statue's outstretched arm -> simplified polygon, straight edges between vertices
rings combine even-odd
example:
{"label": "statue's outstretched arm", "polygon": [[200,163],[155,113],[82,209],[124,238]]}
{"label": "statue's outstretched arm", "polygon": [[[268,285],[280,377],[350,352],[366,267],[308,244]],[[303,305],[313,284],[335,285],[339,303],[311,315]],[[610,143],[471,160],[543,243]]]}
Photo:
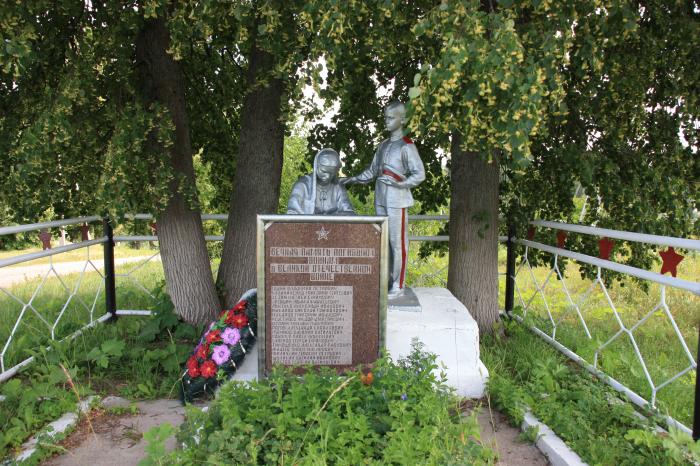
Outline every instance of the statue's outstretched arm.
{"label": "statue's outstretched arm", "polygon": [[370,182],[381,174],[379,169],[380,169],[379,155],[381,148],[383,144],[380,144],[377,150],[374,155],[373,159],[369,167],[368,167],[362,172],[356,176],[345,179],[343,183],[344,185],[358,183],[362,184],[366,184]]}

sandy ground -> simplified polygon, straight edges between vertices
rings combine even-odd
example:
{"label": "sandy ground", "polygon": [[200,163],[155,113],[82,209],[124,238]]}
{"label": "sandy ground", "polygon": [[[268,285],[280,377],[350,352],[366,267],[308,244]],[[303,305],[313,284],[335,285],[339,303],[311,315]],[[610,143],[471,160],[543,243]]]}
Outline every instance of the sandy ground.
{"label": "sandy ground", "polygon": [[[23,283],[24,281],[43,277],[49,269],[48,264],[41,264],[37,265],[23,266],[19,265],[0,268],[0,287],[9,287],[14,285]],[[81,272],[85,267],[87,261],[78,261],[74,262],[57,262],[53,266],[59,276],[66,274]],[[143,261],[152,256],[140,256],[115,259],[115,265]],[[98,270],[103,271],[103,260],[90,260]],[[95,269],[88,264],[85,272],[95,273]],[[151,261],[160,261],[160,256],[152,258]]]}
{"label": "sandy ground", "polygon": [[498,453],[498,464],[505,466],[527,466],[548,465],[549,462],[536,446],[528,442],[524,442],[519,439],[520,429],[511,426],[504,415],[496,411],[489,412],[488,408],[484,406],[479,413],[478,420],[481,431],[481,439],[484,444]]}
{"label": "sandy ground", "polygon": [[[84,465],[105,466],[135,466],[144,456],[146,443],[142,437],[144,432],[157,425],[166,422],[176,426],[184,420],[184,409],[177,400],[157,400],[136,403],[139,410],[138,415],[127,415],[115,416],[99,412],[91,414],[91,426],[84,419],[75,431],[61,445],[67,452],[42,462],[43,466],[80,466]],[[482,408],[478,417],[483,442],[498,453],[498,464],[505,466],[532,466],[547,465],[548,461],[534,445],[520,441],[518,437],[520,430],[509,425],[501,413]],[[175,448],[175,439],[171,438],[166,445],[169,449]]]}

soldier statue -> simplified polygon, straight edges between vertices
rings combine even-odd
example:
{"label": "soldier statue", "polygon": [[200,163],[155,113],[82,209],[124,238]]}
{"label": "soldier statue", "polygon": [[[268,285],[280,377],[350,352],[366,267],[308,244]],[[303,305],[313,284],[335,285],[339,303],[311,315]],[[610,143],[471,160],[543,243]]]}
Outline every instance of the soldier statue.
{"label": "soldier statue", "polygon": [[408,252],[408,237],[407,208],[415,204],[410,190],[421,183],[425,178],[425,170],[415,145],[403,132],[403,128],[406,112],[404,104],[397,101],[388,104],[384,112],[385,126],[391,136],[380,144],[369,167],[357,176],[341,179],[340,183],[344,185],[356,183],[366,184],[376,178],[375,197],[376,215],[388,216],[390,261],[389,265],[390,281],[389,298],[395,298],[403,294]]}
{"label": "soldier statue", "polygon": [[339,154],[333,149],[325,148],[318,152],[314,160],[313,173],[301,176],[293,186],[287,206],[287,214],[330,215],[354,215],[354,210],[344,186],[339,183],[338,175],[341,164]]}

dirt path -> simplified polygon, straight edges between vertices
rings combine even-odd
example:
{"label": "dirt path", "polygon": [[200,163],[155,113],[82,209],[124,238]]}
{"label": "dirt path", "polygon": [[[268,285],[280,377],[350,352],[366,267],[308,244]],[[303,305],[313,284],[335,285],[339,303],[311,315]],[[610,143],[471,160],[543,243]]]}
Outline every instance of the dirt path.
{"label": "dirt path", "polygon": [[492,410],[490,414],[488,408],[484,407],[480,411],[477,419],[479,423],[481,432],[481,440],[487,446],[497,452],[498,456],[498,465],[507,466],[531,466],[548,465],[549,462],[536,446],[528,442],[524,442],[519,439],[520,429],[512,427],[508,422],[506,417],[502,413]]}
{"label": "dirt path", "polygon": [[[145,455],[146,443],[143,439],[143,433],[153,427],[168,422],[177,427],[184,419],[184,409],[177,400],[156,400],[136,403],[139,410],[138,415],[111,416],[103,413],[93,416],[92,421],[93,434],[87,422],[82,421],[78,428],[61,444],[68,452],[45,461],[42,466],[93,466],[135,466]],[[498,453],[498,464],[505,466],[543,466],[550,464],[534,445],[520,441],[518,437],[520,430],[509,425],[502,414],[494,411],[490,414],[487,408],[482,408],[478,417],[483,442]],[[166,444],[167,449],[175,449],[175,439],[171,437]],[[123,406],[129,404],[122,402]]]}
{"label": "dirt path", "polygon": [[[49,269],[49,264],[38,264],[40,265],[20,266],[12,266],[0,268],[0,287],[8,287],[22,283],[26,281],[42,277]],[[53,266],[59,276],[66,274],[81,272],[85,266],[86,261],[77,261],[75,262],[62,262],[54,263]],[[134,262],[143,261],[152,256],[138,256],[136,257],[131,257],[115,259],[115,265],[119,265]],[[103,271],[103,260],[94,260],[90,260],[98,270]],[[91,273],[95,273],[95,269],[88,264],[86,271]],[[152,258],[151,261],[160,261],[160,256]]]}

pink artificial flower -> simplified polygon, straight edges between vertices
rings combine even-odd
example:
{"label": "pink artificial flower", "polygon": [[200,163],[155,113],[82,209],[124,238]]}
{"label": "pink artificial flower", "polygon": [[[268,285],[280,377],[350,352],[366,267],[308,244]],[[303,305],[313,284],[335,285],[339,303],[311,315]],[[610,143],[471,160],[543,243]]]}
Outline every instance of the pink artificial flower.
{"label": "pink artificial flower", "polygon": [[214,348],[212,355],[212,360],[219,366],[227,362],[230,356],[230,351],[227,345],[219,345]]}
{"label": "pink artificial flower", "polygon": [[240,334],[240,330],[236,328],[226,328],[223,332],[221,336],[224,343],[232,346],[236,344],[240,341],[241,336]]}

